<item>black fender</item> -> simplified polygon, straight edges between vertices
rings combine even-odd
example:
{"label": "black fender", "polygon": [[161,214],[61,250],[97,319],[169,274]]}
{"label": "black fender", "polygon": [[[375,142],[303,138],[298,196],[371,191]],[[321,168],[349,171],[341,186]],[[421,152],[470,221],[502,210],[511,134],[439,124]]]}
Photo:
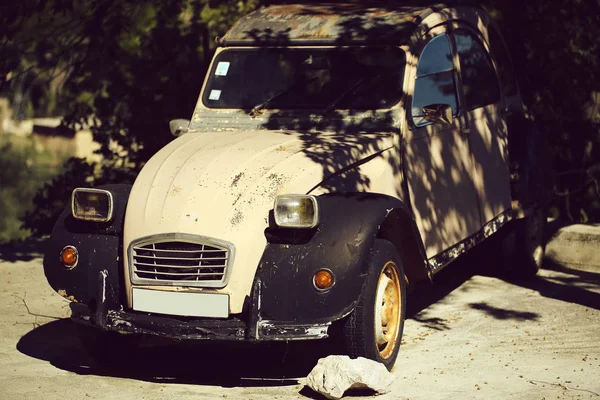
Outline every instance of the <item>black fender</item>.
{"label": "black fender", "polygon": [[[320,224],[313,230],[287,229],[276,228],[272,223],[265,232],[268,242],[257,271],[252,296],[257,320],[264,320],[295,323],[326,323],[341,319],[354,309],[366,277],[366,263],[374,240],[379,237],[389,240],[397,246],[404,262],[412,264],[404,267],[410,272],[410,281],[428,277],[422,241],[409,208],[400,200],[386,195],[367,193],[346,193],[342,194],[327,194],[318,197]],[[327,291],[318,291],[313,284],[314,273],[323,268],[331,270],[334,276],[334,285]]]}
{"label": "black fender", "polygon": [[[101,302],[106,306],[117,309],[124,303],[124,292],[121,288],[123,280],[122,234],[126,204],[131,190],[131,185],[120,184],[100,186],[96,188],[111,191],[113,198],[113,217],[111,221],[105,223],[76,220],[71,213],[71,203],[66,207],[55,224],[46,248],[43,262],[44,272],[51,287],[62,296],[74,302],[83,303],[93,308]],[[74,246],[78,251],[78,262],[73,269],[65,268],[60,259],[60,253],[63,248],[69,245]],[[98,290],[103,287],[108,290],[104,293]]]}

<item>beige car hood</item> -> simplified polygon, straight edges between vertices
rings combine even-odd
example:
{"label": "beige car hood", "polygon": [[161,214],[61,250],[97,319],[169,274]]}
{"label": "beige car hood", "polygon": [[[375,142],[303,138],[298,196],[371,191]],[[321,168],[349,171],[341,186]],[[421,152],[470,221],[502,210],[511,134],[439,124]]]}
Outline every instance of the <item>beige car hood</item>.
{"label": "beige car hood", "polygon": [[[241,312],[243,298],[249,294],[254,274],[266,243],[264,233],[275,196],[286,193],[307,193],[320,184],[328,177],[392,146],[392,135],[354,135],[347,137],[337,134],[301,134],[278,131],[261,130],[240,132],[189,133],[173,141],[156,154],[145,166],[134,183],[127,207],[124,230],[124,254],[132,241],[146,236],[167,233],[182,233],[200,235],[227,241],[235,245],[236,253],[227,287],[218,291],[230,294],[230,309],[232,313]],[[127,287],[131,287],[128,273],[126,273]],[[336,191],[335,186],[326,191]]]}

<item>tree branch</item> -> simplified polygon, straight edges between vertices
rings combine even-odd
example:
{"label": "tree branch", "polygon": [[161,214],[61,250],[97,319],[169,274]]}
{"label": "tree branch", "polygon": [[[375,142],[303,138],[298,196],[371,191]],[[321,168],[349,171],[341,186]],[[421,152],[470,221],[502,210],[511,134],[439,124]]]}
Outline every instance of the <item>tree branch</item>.
{"label": "tree branch", "polygon": [[[51,319],[60,320],[61,318],[60,317],[52,316],[42,314],[32,313],[25,299],[26,297],[26,292],[25,292],[23,297],[22,298],[16,295],[12,295],[15,297],[21,300],[27,311],[29,315],[31,315],[37,318],[38,317],[50,318]],[[35,324],[37,324],[37,320],[36,318]]]}
{"label": "tree branch", "polygon": [[560,383],[556,383],[543,381],[539,380],[528,380],[527,382],[532,384],[537,385],[537,383],[547,384],[552,386],[556,386],[561,388],[564,390],[566,390],[581,391],[590,393],[600,397],[600,394],[597,393],[589,390],[584,389],[572,388],[569,387]]}

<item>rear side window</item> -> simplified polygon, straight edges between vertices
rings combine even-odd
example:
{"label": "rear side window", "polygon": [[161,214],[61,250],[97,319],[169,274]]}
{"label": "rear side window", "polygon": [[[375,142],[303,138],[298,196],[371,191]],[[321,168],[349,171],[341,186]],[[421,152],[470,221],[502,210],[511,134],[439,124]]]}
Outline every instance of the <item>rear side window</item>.
{"label": "rear side window", "polygon": [[445,33],[433,38],[422,51],[417,67],[417,76],[412,103],[412,113],[413,121],[416,126],[423,126],[429,123],[422,116],[422,111],[425,106],[436,104],[446,104],[451,106],[454,115],[458,115],[458,108],[456,86],[453,59],[448,37]]}
{"label": "rear side window", "polygon": [[468,111],[499,102],[501,97],[499,85],[495,71],[489,55],[481,42],[473,34],[463,31],[456,32],[456,44],[461,68],[461,72],[463,83],[465,106]]}

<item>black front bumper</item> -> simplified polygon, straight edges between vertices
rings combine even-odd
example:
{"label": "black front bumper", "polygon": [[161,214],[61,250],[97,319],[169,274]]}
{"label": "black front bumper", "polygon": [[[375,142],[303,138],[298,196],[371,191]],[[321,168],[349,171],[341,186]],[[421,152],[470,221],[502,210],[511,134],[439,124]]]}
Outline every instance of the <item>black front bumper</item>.
{"label": "black front bumper", "polygon": [[258,321],[254,327],[250,327],[247,323],[238,318],[232,318],[221,320],[217,319],[187,318],[174,318],[169,316],[120,310],[106,310],[101,316],[97,311],[93,313],[87,305],[71,302],[72,318],[75,322],[111,331],[146,334],[176,339],[235,340],[262,341],[285,340],[305,340],[326,338],[329,324],[304,325],[280,323],[272,321]]}
{"label": "black front bumper", "polygon": [[232,317],[225,319],[186,317],[176,317],[160,314],[124,310],[115,295],[111,296],[115,291],[111,286],[109,273],[105,270],[98,273],[98,292],[91,306],[73,301],[70,305],[72,313],[71,317],[75,322],[111,331],[146,334],[176,339],[243,340],[253,341],[300,340],[320,339],[328,337],[328,329],[331,323],[303,324],[263,320],[258,313],[260,301],[260,280],[256,280],[249,312],[246,317]]}

